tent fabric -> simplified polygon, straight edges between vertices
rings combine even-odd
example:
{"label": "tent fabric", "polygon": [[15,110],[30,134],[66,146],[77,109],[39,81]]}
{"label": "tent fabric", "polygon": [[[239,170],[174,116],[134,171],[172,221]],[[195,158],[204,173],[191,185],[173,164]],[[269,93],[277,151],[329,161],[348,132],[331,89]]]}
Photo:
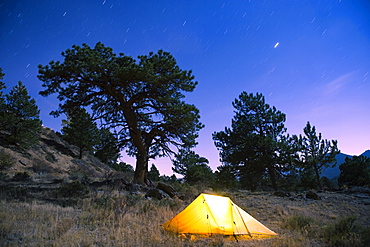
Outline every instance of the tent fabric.
{"label": "tent fabric", "polygon": [[263,225],[242,209],[232,202],[232,200],[228,197],[206,194],[201,193],[195,200],[176,216],[163,224],[165,230],[178,233],[203,234],[243,235],[278,235]]}

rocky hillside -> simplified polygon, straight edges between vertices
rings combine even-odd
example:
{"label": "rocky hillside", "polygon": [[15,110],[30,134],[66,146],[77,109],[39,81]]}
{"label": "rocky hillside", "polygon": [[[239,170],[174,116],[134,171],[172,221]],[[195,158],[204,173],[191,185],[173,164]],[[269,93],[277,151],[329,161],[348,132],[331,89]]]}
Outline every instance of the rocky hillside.
{"label": "rocky hillside", "polygon": [[83,177],[93,180],[99,180],[108,174],[112,171],[110,167],[104,164],[98,159],[91,155],[86,153],[82,159],[78,159],[78,148],[66,142],[52,130],[48,128],[43,128],[39,144],[25,150],[15,146],[0,146],[0,168],[3,176],[10,178],[19,173],[25,172],[35,181],[53,181],[57,180],[67,182],[78,179],[79,181]]}

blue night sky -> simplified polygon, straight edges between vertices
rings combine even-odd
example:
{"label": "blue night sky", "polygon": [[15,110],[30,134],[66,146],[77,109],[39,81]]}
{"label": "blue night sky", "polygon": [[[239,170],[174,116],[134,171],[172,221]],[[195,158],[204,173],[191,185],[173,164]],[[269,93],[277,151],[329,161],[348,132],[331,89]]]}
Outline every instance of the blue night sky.
{"label": "blue night sky", "polygon": [[[118,0],[28,0],[2,0],[0,4],[0,66],[6,75],[4,79],[9,91],[20,80],[26,85],[31,96],[35,98],[40,109],[43,124],[56,130],[60,129],[62,118],[49,117],[49,112],[57,108],[59,102],[52,96],[45,98],[37,95],[42,88],[37,76],[38,72],[37,65],[62,59],[60,53],[74,45],[86,43],[93,47],[99,40],[118,53],[122,52],[133,57],[162,49],[171,53],[182,69],[192,70],[199,84],[193,93],[187,94],[186,101],[194,104],[200,109],[202,121],[206,126],[200,133],[196,150],[201,156],[208,158],[213,169],[219,165],[219,157],[211,136],[214,131],[220,131],[230,124],[234,114],[231,103],[243,91],[250,93],[261,92],[268,103],[287,115],[286,126],[289,134],[301,134],[308,120],[327,139],[337,139],[341,152],[358,156],[370,147],[370,2],[357,0],[252,0],[248,1],[190,0],[185,1],[167,0],[140,0],[136,1]],[[169,159],[152,161],[162,173],[171,173]],[[122,160],[134,164],[130,159],[123,156]]]}

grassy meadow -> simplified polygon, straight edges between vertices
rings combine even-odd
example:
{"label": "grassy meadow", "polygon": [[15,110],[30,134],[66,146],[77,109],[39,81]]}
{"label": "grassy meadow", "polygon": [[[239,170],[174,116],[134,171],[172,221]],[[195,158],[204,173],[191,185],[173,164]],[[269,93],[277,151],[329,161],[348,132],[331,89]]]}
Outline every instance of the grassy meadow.
{"label": "grassy meadow", "polygon": [[92,192],[52,201],[44,198],[57,198],[55,194],[44,195],[43,199],[27,192],[18,192],[16,198],[11,197],[12,192],[2,191],[2,198],[0,202],[0,246],[257,246],[285,246],[290,247],[313,246],[370,246],[370,208],[364,196],[332,192],[320,192],[321,200],[313,200],[307,199],[301,194],[293,194],[290,198],[274,196],[271,192],[251,192],[247,191],[210,193],[228,196],[238,205],[270,229],[279,234],[275,237],[259,239],[241,238],[236,242],[234,238],[219,236],[213,236],[208,238],[195,236],[178,236],[163,230],[161,224],[170,219],[187,206],[202,190],[198,188],[188,188],[188,199],[183,200],[166,198],[162,200],[149,199],[139,192],[133,194],[116,190]]}

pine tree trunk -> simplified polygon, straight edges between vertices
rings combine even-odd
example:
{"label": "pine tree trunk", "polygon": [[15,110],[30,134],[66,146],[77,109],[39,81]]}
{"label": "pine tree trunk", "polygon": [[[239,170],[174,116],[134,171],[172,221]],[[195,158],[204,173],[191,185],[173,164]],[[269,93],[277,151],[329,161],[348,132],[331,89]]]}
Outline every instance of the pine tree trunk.
{"label": "pine tree trunk", "polygon": [[138,154],[136,158],[136,165],[134,177],[134,181],[132,182],[146,186],[147,184],[148,164],[148,155],[146,154],[141,154],[143,155]]}
{"label": "pine tree trunk", "polygon": [[140,184],[144,186],[149,186],[147,177],[148,171],[149,153],[149,149],[152,139],[148,138],[145,138],[146,133],[140,129],[137,118],[135,114],[130,105],[126,105],[123,109],[124,109],[125,117],[130,131],[130,135],[132,139],[133,144],[137,149],[136,160],[136,164],[133,183]]}
{"label": "pine tree trunk", "polygon": [[278,186],[277,185],[275,173],[273,168],[270,166],[268,169],[269,174],[273,189],[276,191],[278,190]]}
{"label": "pine tree trunk", "polygon": [[322,189],[321,182],[320,183],[320,178],[319,169],[317,165],[314,165],[315,175],[316,175],[317,185],[318,185],[320,190]]}

